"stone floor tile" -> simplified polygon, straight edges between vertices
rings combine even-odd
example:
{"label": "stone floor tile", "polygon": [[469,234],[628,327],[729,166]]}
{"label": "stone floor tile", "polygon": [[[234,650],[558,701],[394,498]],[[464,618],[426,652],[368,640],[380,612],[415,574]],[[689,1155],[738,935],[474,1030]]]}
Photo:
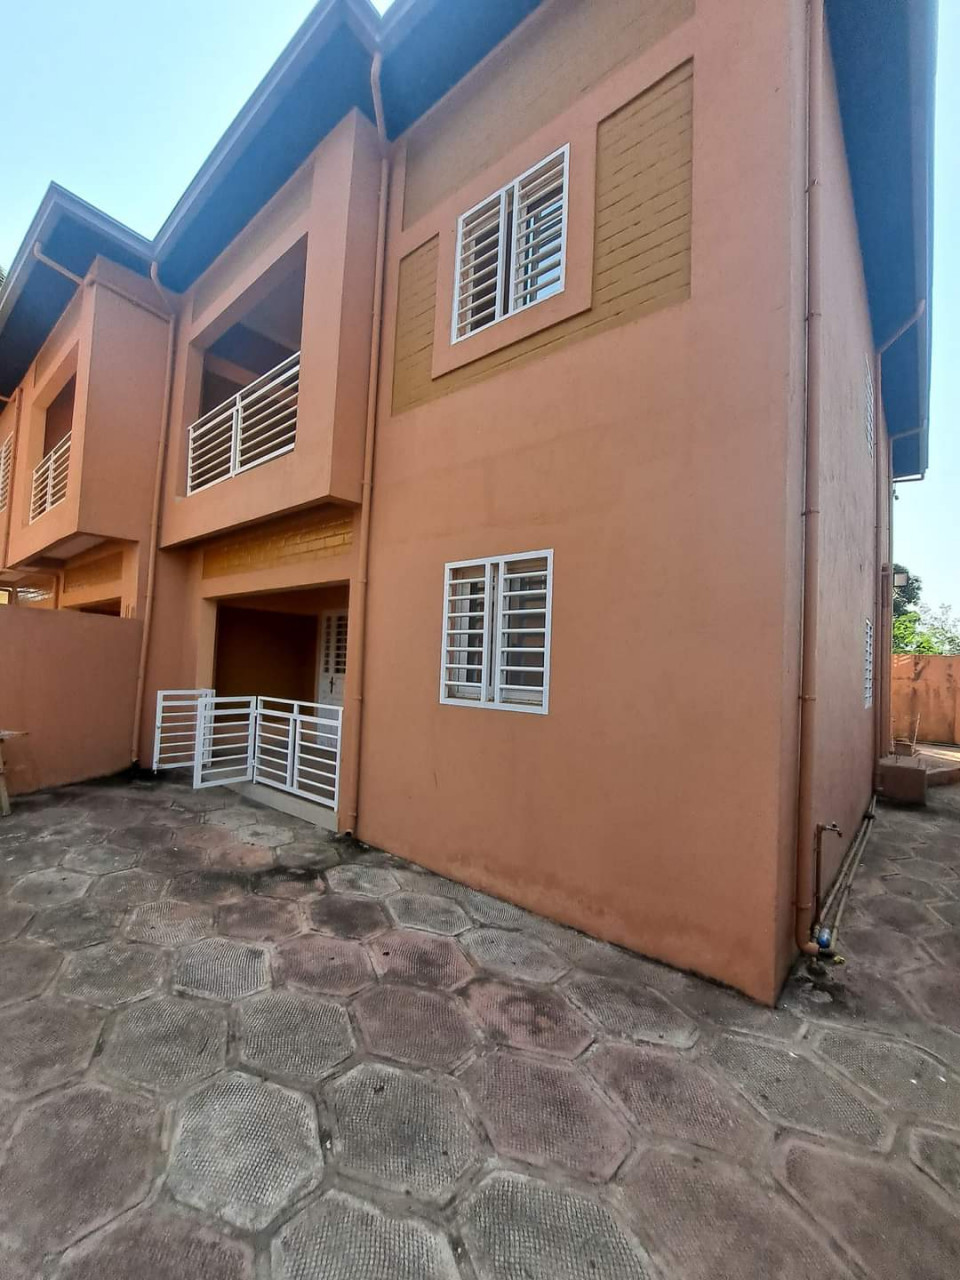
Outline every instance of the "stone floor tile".
{"label": "stone floor tile", "polygon": [[594,1039],[594,1029],[559,991],[545,987],[529,986],[521,983],[487,979],[478,979],[470,984],[464,995],[470,1010],[494,1041],[520,1048],[574,1058],[584,1051]]}
{"label": "stone floor tile", "polygon": [[901,1110],[915,1113],[928,1120],[960,1125],[960,1077],[949,1071],[918,1049],[909,1044],[836,1030],[825,1033],[817,1046],[818,1053],[836,1066],[852,1080]]}
{"label": "stone floor tile", "polygon": [[98,1064],[102,1070],[113,1076],[163,1092],[180,1090],[222,1069],[225,1059],[227,1035],[227,1017],[225,1011],[211,1004],[193,1002],[180,998],[167,996],[143,1002],[121,1012],[113,1024]]}
{"label": "stone floor tile", "polygon": [[653,1048],[621,1044],[609,1044],[600,1046],[589,1058],[590,1071],[609,1093],[620,1100],[642,1132],[644,1140],[652,1136],[704,1147],[745,1161],[763,1159],[773,1133],[731,1090],[686,1056]]}
{"label": "stone floor tile", "polygon": [[509,929],[526,929],[536,918],[522,908],[493,896],[465,886],[454,884],[450,895],[466,910],[478,925]]}
{"label": "stone floor tile", "polygon": [[251,878],[255,892],[270,897],[285,899],[297,899],[313,897],[326,891],[319,869],[310,867],[287,867],[278,862],[275,866],[253,874]]}
{"label": "stone floor tile", "polygon": [[[909,861],[896,864],[896,869],[902,874],[928,881],[934,884],[944,883],[948,888],[960,885],[957,875],[950,864],[942,860],[928,858],[924,856],[914,856]],[[954,859],[960,861],[960,855],[954,854]]]}
{"label": "stone floor tile", "polygon": [[216,915],[216,926],[219,933],[256,941],[274,940],[292,936],[301,931],[302,923],[296,908],[292,903],[249,895],[240,900],[221,907]]}
{"label": "stone floor tile", "polygon": [[226,872],[204,867],[175,877],[171,880],[166,891],[168,896],[183,901],[216,905],[238,900],[246,894],[246,886],[242,877],[235,872]]}
{"label": "stone floor tile", "polygon": [[275,866],[274,851],[261,845],[240,842],[232,840],[229,833],[219,828],[208,828],[210,832],[226,835],[227,841],[204,849],[204,862],[206,867],[219,872],[254,872],[267,870]]}
{"label": "stone floor tile", "polygon": [[0,1090],[24,1096],[40,1093],[65,1082],[72,1076],[84,1070],[91,1060],[103,1022],[101,1012],[44,999],[0,1012]]}
{"label": "stone floor tile", "polygon": [[274,853],[277,865],[286,868],[310,869],[319,872],[337,865],[341,858],[335,845],[318,832],[315,836],[296,839],[292,842],[279,846]]}
{"label": "stone floor tile", "polygon": [[235,841],[234,835],[224,827],[197,822],[195,823],[187,822],[178,826],[176,830],[176,839],[178,846],[185,846],[206,851],[214,850],[220,847],[232,845]]}
{"label": "stone floor tile", "polygon": [[328,885],[333,891],[349,893],[378,898],[384,897],[398,890],[399,884],[391,871],[380,867],[351,864],[333,867],[325,873]]}
{"label": "stone floor tile", "polygon": [[162,895],[167,882],[166,877],[140,869],[136,869],[107,875],[97,881],[85,900],[107,908],[120,910],[158,900]]}
{"label": "stone floor tile", "polygon": [[24,1114],[14,1134],[0,1176],[0,1217],[7,1242],[37,1258],[63,1248],[87,1232],[106,1223],[144,1198],[154,1175],[159,1145],[160,1114],[146,1100],[87,1085],[51,1097]]}
{"label": "stone floor tile", "polygon": [[373,936],[386,930],[390,925],[390,920],[379,903],[367,897],[336,892],[327,894],[311,903],[309,907],[309,917],[312,927],[321,932],[344,938],[363,938]]}
{"label": "stone floor tile", "polygon": [[72,850],[63,857],[62,866],[67,869],[91,875],[98,876],[130,869],[136,865],[140,855],[137,850],[123,847],[113,843],[101,843]]}
{"label": "stone floor tile", "polygon": [[587,1179],[604,1181],[611,1177],[629,1152],[632,1140],[626,1127],[579,1068],[571,1063],[547,1062],[504,1051],[476,1060],[461,1077],[499,1155],[538,1166],[560,1166]]}
{"label": "stone floor tile", "polygon": [[219,826],[232,831],[238,831],[242,828],[252,826],[260,822],[264,811],[253,806],[234,804],[208,813],[206,819],[207,824]]}
{"label": "stone floor tile", "polygon": [[244,1003],[240,1012],[239,1040],[241,1060],[255,1070],[309,1083],[318,1080],[351,1055],[355,1047],[346,1010],[334,1002],[291,991],[272,991]]}
{"label": "stone floor tile", "polygon": [[449,1242],[439,1230],[415,1219],[387,1214],[375,1206],[337,1191],[331,1191],[300,1212],[280,1231],[272,1246],[273,1280],[357,1280],[460,1280]]}
{"label": "stone floor tile", "polygon": [[35,1280],[37,1273],[28,1256],[0,1242],[0,1276],[5,1280]]}
{"label": "stone floor tile", "polygon": [[254,1232],[267,1226],[286,1205],[318,1183],[324,1169],[314,1104],[304,1095],[235,1071],[202,1086],[179,1104],[168,1172],[168,1186],[176,1199],[242,1229]]}
{"label": "stone floor tile", "polygon": [[618,1038],[667,1045],[682,1049],[691,1047],[697,1041],[699,1030],[696,1023],[661,995],[644,987],[597,975],[577,975],[566,984],[566,991],[583,1011],[609,1034]]}
{"label": "stone floor tile", "polygon": [[909,973],[900,981],[895,981],[862,964],[848,962],[845,966],[825,968],[818,965],[801,967],[784,990],[780,1003],[799,1017],[818,1022],[840,1023],[857,1026],[905,1030],[919,1018],[919,1009],[908,993]]}
{"label": "stone floor tile", "polygon": [[478,1037],[461,1003],[447,994],[391,984],[372,988],[356,998],[352,1007],[361,1037],[370,1053],[389,1058],[411,1065],[439,1069],[454,1067],[477,1047]]}
{"label": "stone floor tile", "polygon": [[146,946],[120,942],[95,946],[77,952],[70,956],[56,983],[56,989],[59,996],[106,1008],[110,1008],[141,999],[160,989],[168,971],[168,960],[164,954]]}
{"label": "stone floor tile", "polygon": [[724,1030],[737,1030],[780,1040],[796,1040],[802,1033],[804,1022],[786,1009],[766,1007],[755,1002],[737,992],[683,973],[681,984],[672,986],[663,991],[670,999],[699,1022],[705,1020]]}
{"label": "stone floor tile", "polygon": [[162,823],[148,821],[124,827],[112,835],[112,843],[144,853],[162,848],[170,844],[174,838],[171,827]]}
{"label": "stone floor tile", "polygon": [[34,908],[27,904],[13,902],[3,899],[0,902],[0,943],[7,942],[11,940],[21,933],[34,916]]}
{"label": "stone floor tile", "polygon": [[187,874],[198,869],[204,865],[206,855],[204,851],[191,846],[177,844],[151,849],[142,856],[138,865],[145,870],[161,876],[168,880],[175,876]]}
{"label": "stone floor tile", "polygon": [[389,897],[386,905],[398,925],[445,935],[457,935],[471,927],[471,920],[455,902],[430,895],[402,892]]}
{"label": "stone floor tile", "polygon": [[854,957],[857,963],[869,966],[881,972],[893,975],[930,964],[930,957],[920,944],[917,937],[891,928],[879,928],[860,922],[861,918],[857,917],[844,926],[839,945],[840,953]]}
{"label": "stone floor tile", "polygon": [[227,1001],[235,1000],[262,990],[270,984],[270,966],[266,951],[260,947],[222,938],[216,937],[194,943],[182,949],[178,955],[174,966],[173,979],[176,988],[199,995]]}
{"label": "stone floor tile", "polygon": [[555,981],[569,969],[569,962],[561,958],[543,943],[525,933],[489,927],[472,929],[462,936],[462,942],[479,967],[501,976],[539,983],[550,983]]}
{"label": "stone floor tile", "polygon": [[129,938],[163,947],[176,947],[205,937],[213,932],[213,913],[210,908],[169,899],[140,906],[130,914],[124,931]]}
{"label": "stone floor tile", "polygon": [[16,882],[10,892],[11,897],[36,907],[48,907],[75,900],[83,896],[91,883],[89,876],[59,868],[29,873]]}
{"label": "stone floor tile", "polygon": [[53,1275],[55,1280],[254,1280],[253,1254],[248,1245],[231,1239],[209,1227],[179,1213],[156,1209],[136,1213],[67,1251]]}
{"label": "stone floor tile", "polygon": [[960,901],[952,900],[934,904],[930,909],[939,920],[955,929],[960,929]]}
{"label": "stone floor tile", "polygon": [[702,1159],[669,1151],[653,1150],[643,1152],[621,1178],[633,1226],[663,1276],[687,1280],[819,1280],[849,1280],[850,1272],[805,1222],[782,1193],[762,1184],[734,1165],[714,1159]]}
{"label": "stone floor tile", "polygon": [[291,829],[283,824],[266,821],[258,821],[252,824],[240,826],[237,830],[237,838],[239,842],[251,845],[274,849],[293,842],[294,835]]}
{"label": "stone floor tile", "polygon": [[918,1176],[878,1160],[868,1160],[798,1142],[790,1145],[782,1156],[781,1176],[786,1186],[811,1214],[826,1227],[875,1280],[954,1280],[960,1272],[960,1216],[948,1213]]}
{"label": "stone floor tile", "polygon": [[870,1105],[812,1061],[786,1048],[724,1035],[711,1049],[711,1057],[764,1115],[799,1128],[877,1147],[888,1137],[889,1124],[881,1109]]}
{"label": "stone floor tile", "polygon": [[289,985],[328,995],[348,996],[362,989],[374,981],[374,972],[368,956],[361,943],[312,934],[278,945],[277,952],[281,976]]}
{"label": "stone floor tile", "polygon": [[934,1020],[949,1028],[960,1031],[960,981],[956,972],[949,969],[934,968],[928,971],[909,975],[905,980],[911,994],[919,1001],[920,1005]]}
{"label": "stone floor tile", "polygon": [[939,963],[949,967],[955,974],[960,968],[960,929],[954,929],[947,932],[928,936],[924,939],[925,945]]}
{"label": "stone floor tile", "polygon": [[450,938],[432,935],[417,931],[397,929],[386,932],[368,944],[371,957],[378,972],[386,979],[442,989],[452,989],[473,976],[474,970],[456,941]]}
{"label": "stone floor tile", "polygon": [[[14,880],[18,879],[28,874],[56,868],[68,849],[58,843],[34,838],[26,838],[10,845],[0,845],[0,872]],[[4,824],[10,823],[11,819],[4,819]],[[5,824],[4,831],[8,830]]]}
{"label": "stone floor tile", "polygon": [[412,1195],[424,1200],[445,1200],[451,1195],[458,1180],[479,1160],[483,1149],[451,1081],[433,1079],[379,1064],[359,1065],[328,1088],[337,1119],[339,1139],[339,1167],[349,1175],[399,1193]]}
{"label": "stone floor tile", "polygon": [[960,1142],[957,1138],[922,1130],[916,1130],[911,1134],[910,1143],[911,1157],[915,1164],[951,1194],[960,1199]]}
{"label": "stone floor tile", "polygon": [[[884,892],[916,902],[928,903],[943,899],[946,886],[905,874],[883,876]],[[904,871],[908,871],[914,864],[911,862],[902,864]]]}
{"label": "stone floor tile", "polygon": [[[939,909],[941,903],[935,903],[930,906],[893,895],[885,895],[858,901],[856,909],[857,915],[864,924],[876,928],[886,927],[909,933],[926,926],[934,927],[937,921],[933,912]],[[841,936],[841,952],[843,949],[843,940]]]}
{"label": "stone floor tile", "polygon": [[605,1206],[583,1195],[516,1174],[498,1172],[487,1178],[461,1211],[460,1219],[469,1254],[480,1280],[644,1280],[652,1275],[641,1250]]}
{"label": "stone floor tile", "polygon": [[0,1006],[19,1002],[40,994],[52,980],[63,962],[63,955],[54,948],[39,942],[25,940],[10,942],[0,947]]}

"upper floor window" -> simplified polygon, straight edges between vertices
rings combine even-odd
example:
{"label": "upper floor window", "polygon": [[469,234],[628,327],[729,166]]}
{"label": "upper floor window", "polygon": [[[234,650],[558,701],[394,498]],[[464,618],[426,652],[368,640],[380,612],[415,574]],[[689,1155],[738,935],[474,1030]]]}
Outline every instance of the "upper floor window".
{"label": "upper floor window", "polygon": [[552,550],[448,564],[445,571],[444,642],[441,676],[441,703],[466,703],[545,713],[548,708],[549,669],[552,599]]}
{"label": "upper floor window", "polygon": [[4,510],[8,502],[12,461],[12,444],[13,438],[11,434],[0,446],[0,511]]}
{"label": "upper floor window", "polygon": [[458,227],[451,341],[456,342],[564,289],[568,186],[569,146],[563,147],[460,216]]}

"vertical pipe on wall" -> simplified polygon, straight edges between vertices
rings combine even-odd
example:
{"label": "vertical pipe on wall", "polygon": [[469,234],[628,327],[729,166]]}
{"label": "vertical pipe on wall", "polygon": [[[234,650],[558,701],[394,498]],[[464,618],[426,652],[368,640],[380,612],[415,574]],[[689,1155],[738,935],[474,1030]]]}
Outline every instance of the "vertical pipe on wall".
{"label": "vertical pipe on wall", "polygon": [[356,592],[351,591],[351,625],[355,631],[356,668],[353,680],[353,698],[356,704],[352,732],[347,743],[349,758],[344,772],[345,794],[341,803],[343,818],[339,825],[343,831],[354,832],[358,818],[366,643],[366,624],[371,504],[380,375],[380,362],[388,196],[390,176],[389,146],[385,126],[380,85],[381,55],[378,50],[371,65],[371,84],[381,156],[371,349],[364,447]]}

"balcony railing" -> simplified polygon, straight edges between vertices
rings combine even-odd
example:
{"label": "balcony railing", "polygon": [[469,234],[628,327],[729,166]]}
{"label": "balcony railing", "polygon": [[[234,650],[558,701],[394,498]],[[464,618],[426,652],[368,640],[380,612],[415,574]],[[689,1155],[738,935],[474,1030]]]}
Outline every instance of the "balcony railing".
{"label": "balcony railing", "polygon": [[66,497],[71,443],[71,434],[67,433],[50,452],[46,454],[33,471],[30,512],[31,524]]}
{"label": "balcony railing", "polygon": [[293,449],[296,435],[300,356],[299,352],[247,386],[234,397],[203,416],[189,428],[188,445],[187,493],[191,494],[273,459]]}

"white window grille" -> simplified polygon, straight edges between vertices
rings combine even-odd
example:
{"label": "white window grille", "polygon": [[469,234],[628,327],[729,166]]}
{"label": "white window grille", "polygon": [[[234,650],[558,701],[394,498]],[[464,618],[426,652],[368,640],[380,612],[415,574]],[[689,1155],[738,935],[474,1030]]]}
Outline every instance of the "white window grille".
{"label": "white window grille", "polygon": [[462,215],[458,223],[451,341],[457,342],[520,310],[561,292],[564,288],[568,194],[569,146],[565,146]]}
{"label": "white window grille", "polygon": [[873,706],[874,690],[874,628],[872,619],[865,619],[864,636],[864,705],[867,710]]}
{"label": "white window grille", "polygon": [[440,702],[482,706],[546,713],[548,706],[552,598],[552,550],[446,564]]}
{"label": "white window grille", "polygon": [[0,511],[4,510],[8,504],[12,458],[12,434],[0,446]]}
{"label": "white window grille", "polygon": [[875,424],[876,412],[874,375],[869,356],[865,356],[865,371],[864,384],[865,406],[865,431],[868,447],[868,452],[871,459],[874,457],[876,428]]}
{"label": "white window grille", "polygon": [[298,352],[241,390],[236,396],[215,408],[191,425],[188,432],[187,494],[191,494],[280,456],[294,448],[296,436],[300,357]]}
{"label": "white window grille", "polygon": [[344,610],[324,614],[323,618],[321,652],[321,670],[323,674],[342,676],[346,671],[348,623],[348,612]]}
{"label": "white window grille", "polygon": [[30,523],[34,522],[54,506],[63,501],[66,497],[71,447],[71,436],[69,432],[47,453],[34,470],[32,483],[30,513]]}

